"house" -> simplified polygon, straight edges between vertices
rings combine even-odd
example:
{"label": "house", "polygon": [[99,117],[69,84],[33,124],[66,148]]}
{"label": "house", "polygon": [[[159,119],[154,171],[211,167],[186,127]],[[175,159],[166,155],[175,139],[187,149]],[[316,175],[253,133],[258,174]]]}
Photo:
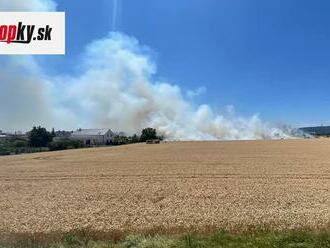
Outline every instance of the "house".
{"label": "house", "polygon": [[74,131],[71,135],[70,139],[83,141],[82,142],[86,145],[107,145],[111,144],[114,133],[109,129],[79,129],[76,131]]}
{"label": "house", "polygon": [[5,133],[0,130],[0,139],[1,141],[10,140],[21,139],[26,140],[28,139],[28,135],[23,133],[19,131],[17,131],[10,133],[9,132]]}
{"label": "house", "polygon": [[3,134],[0,133],[0,141],[5,140],[7,140],[8,139],[7,135]]}
{"label": "house", "polygon": [[7,138],[6,134],[1,131],[3,130],[0,130],[0,140],[5,140]]}

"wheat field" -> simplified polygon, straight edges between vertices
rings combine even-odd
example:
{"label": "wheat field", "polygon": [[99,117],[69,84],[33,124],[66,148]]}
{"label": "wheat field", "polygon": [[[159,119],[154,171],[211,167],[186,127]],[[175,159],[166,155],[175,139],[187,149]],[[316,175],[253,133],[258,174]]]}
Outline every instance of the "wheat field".
{"label": "wheat field", "polygon": [[309,228],[317,229],[330,227],[330,139],[312,139],[304,140],[250,141],[206,142],[170,142],[157,145],[138,144],[116,147],[97,148],[0,157],[0,232],[40,232],[63,231],[86,227],[98,230],[143,230],[157,227],[165,231],[183,228],[199,230],[208,227],[213,227],[231,230],[246,229],[253,227],[278,229]]}

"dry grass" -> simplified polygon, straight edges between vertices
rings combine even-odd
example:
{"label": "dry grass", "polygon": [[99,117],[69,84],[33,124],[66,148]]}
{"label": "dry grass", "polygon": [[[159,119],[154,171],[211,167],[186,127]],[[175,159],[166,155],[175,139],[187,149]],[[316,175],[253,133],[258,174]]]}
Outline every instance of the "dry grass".
{"label": "dry grass", "polygon": [[166,232],[173,230],[202,230],[216,228],[231,230],[242,230],[255,227],[276,229],[305,228],[319,229],[329,227],[330,217],[330,140],[326,139],[313,140],[257,141],[219,142],[181,142],[152,145],[141,144],[118,147],[76,150],[5,157],[0,157],[0,228],[2,232],[42,232],[65,231],[87,227],[96,230],[109,231],[113,230],[120,231],[159,230]]}

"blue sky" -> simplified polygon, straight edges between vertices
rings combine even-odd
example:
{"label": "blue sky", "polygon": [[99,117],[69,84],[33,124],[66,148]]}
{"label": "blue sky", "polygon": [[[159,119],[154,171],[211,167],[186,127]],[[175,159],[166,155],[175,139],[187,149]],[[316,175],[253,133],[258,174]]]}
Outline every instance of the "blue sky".
{"label": "blue sky", "polygon": [[[245,115],[260,113],[261,117],[269,121],[287,123],[298,126],[313,124],[330,124],[328,109],[330,105],[329,91],[330,67],[330,2],[325,0],[312,1],[298,0],[278,0],[274,1],[254,0],[194,0],[166,1],[144,0],[135,1],[129,0],[120,0],[116,30],[137,38],[141,43],[153,49],[158,70],[157,77],[178,84],[184,90],[195,89],[204,85],[208,91],[195,99],[196,103],[207,103],[220,110],[227,105],[233,105],[238,113]],[[58,0],[58,11],[66,11],[67,27],[67,56],[50,56],[39,58],[47,61],[49,73],[69,72],[77,62],[84,47],[93,40],[104,37],[112,28],[113,2],[108,0],[88,1],[74,1]]]}

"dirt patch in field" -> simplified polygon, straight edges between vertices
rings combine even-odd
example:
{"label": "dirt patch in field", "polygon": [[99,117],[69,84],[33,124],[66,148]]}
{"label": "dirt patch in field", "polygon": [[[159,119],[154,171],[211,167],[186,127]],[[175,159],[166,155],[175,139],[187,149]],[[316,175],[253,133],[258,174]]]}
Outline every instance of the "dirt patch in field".
{"label": "dirt patch in field", "polygon": [[72,229],[89,228],[96,230],[137,230],[158,227],[164,230],[179,228],[202,229],[207,226],[229,229],[244,229],[253,226],[278,229],[297,228],[323,228],[329,226],[330,218],[330,140],[326,139],[313,140],[247,141],[223,142],[177,142],[154,145],[143,144],[114,147],[12,156],[0,158],[0,230],[7,232],[38,232],[67,231]]}

